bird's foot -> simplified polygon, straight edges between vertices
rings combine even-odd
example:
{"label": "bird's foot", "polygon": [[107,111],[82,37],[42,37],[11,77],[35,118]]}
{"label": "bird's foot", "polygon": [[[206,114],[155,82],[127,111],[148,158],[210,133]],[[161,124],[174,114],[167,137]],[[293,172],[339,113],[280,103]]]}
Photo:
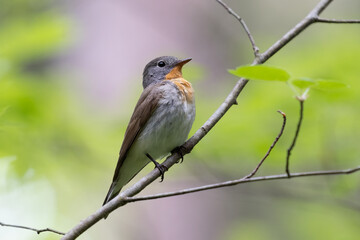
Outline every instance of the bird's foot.
{"label": "bird's foot", "polygon": [[184,155],[184,153],[183,153],[185,149],[183,146],[177,146],[179,147],[175,147],[171,152],[171,154],[178,153],[180,155],[180,159],[176,162],[178,163],[182,163],[184,159],[183,157]]}
{"label": "bird's foot", "polygon": [[161,175],[161,179],[160,182],[163,182],[164,178],[164,176],[165,172],[169,169],[164,165],[160,164],[149,155],[151,154],[146,153],[146,156],[155,164],[155,168],[156,168],[160,171]]}

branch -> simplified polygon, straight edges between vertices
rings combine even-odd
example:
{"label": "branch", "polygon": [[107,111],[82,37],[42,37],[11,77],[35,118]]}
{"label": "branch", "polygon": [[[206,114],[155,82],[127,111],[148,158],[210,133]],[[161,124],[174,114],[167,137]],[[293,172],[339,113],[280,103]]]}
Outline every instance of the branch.
{"label": "branch", "polygon": [[272,56],[277,52],[289,42],[304,30],[318,19],[319,15],[332,1],[333,0],[321,0],[310,13],[293,28],[289,31],[266,51],[262,54],[261,53],[259,57],[261,61],[265,61]]}
{"label": "branch", "polygon": [[258,170],[261,166],[265,160],[269,155],[271,151],[274,147],[282,135],[286,124],[286,117],[285,113],[284,113],[279,110],[278,112],[283,116],[283,123],[281,129],[279,133],[272,144],[267,152],[263,158],[253,171],[248,175],[243,178],[246,179],[250,178],[255,175]]}
{"label": "branch", "polygon": [[24,229],[36,232],[38,234],[42,233],[43,232],[51,232],[61,235],[65,235],[65,233],[49,228],[41,229],[37,229],[29,227],[18,225],[8,224],[1,222],[0,221],[0,226],[16,228]]}
{"label": "branch", "polygon": [[341,23],[339,24],[348,23],[346,24],[360,23],[360,20],[345,20],[329,19],[322,18],[318,18],[317,17],[316,22],[323,23]]}
{"label": "branch", "polygon": [[236,18],[240,23],[244,29],[251,43],[253,50],[255,58],[257,58],[259,53],[259,48],[256,46],[255,41],[251,33],[244,20],[235,12],[222,1],[220,0],[215,0],[224,7],[228,12],[230,14]]}
{"label": "branch", "polygon": [[[141,179],[131,187],[121,193],[107,204],[88,217],[83,220],[77,225],[72,228],[62,239],[67,240],[76,238],[104,217],[116,209],[126,204],[124,198],[132,197],[141,191],[145,188],[160,176],[160,173],[156,168],[147,175]],[[236,104],[236,100],[239,95],[248,82],[248,79],[240,78],[225,100],[207,121],[198,129],[194,135],[183,144],[182,148],[183,150],[182,155],[185,155],[191,152],[194,147],[217,123],[225,114],[230,109],[232,105]],[[252,65],[261,64],[265,62],[289,42],[310,25],[315,22],[315,20],[318,16],[333,0],[321,0],[309,14],[301,21],[266,51],[253,61]],[[169,168],[175,164],[180,159],[181,155],[178,153],[174,153],[163,162],[163,165]],[[254,181],[252,178],[250,179],[246,179],[246,181]],[[320,175],[315,173],[310,173],[310,175]],[[286,176],[281,175],[282,178],[286,178]],[[298,177],[295,173],[293,177]],[[335,174],[330,172],[329,174]]]}
{"label": "branch", "polygon": [[305,99],[298,99],[298,100],[300,104],[300,110],[299,119],[296,130],[295,135],[291,144],[287,151],[286,164],[285,170],[288,177],[290,178],[291,176],[290,172],[289,167],[290,156],[293,149],[295,147],[296,141],[298,137],[302,122],[303,118],[304,100]]}
{"label": "branch", "polygon": [[[127,197],[122,200],[128,202],[134,202],[162,198],[175,196],[198,192],[212,189],[225,187],[232,186],[245,183],[254,182],[274,180],[280,179],[284,179],[288,178],[287,174],[281,174],[277,175],[272,175],[259,177],[249,178],[245,178],[213,184],[192,188],[171,192],[145,196],[139,197]],[[360,171],[360,166],[348,169],[340,170],[319,171],[307,172],[294,173],[291,175],[293,178],[300,177],[319,176],[332,175],[338,175],[351,174],[355,172]]]}

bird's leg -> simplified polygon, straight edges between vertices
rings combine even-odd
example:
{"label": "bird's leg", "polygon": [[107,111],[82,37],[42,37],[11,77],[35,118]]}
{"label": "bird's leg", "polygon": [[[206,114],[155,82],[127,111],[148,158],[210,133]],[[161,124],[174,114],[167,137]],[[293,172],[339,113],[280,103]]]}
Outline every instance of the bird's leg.
{"label": "bird's leg", "polygon": [[161,183],[164,179],[164,175],[165,171],[169,170],[168,169],[167,167],[161,164],[160,164],[151,157],[150,154],[146,153],[146,156],[155,164],[155,168],[156,168],[160,171],[161,175],[161,179],[160,181]]}
{"label": "bird's leg", "polygon": [[171,154],[178,153],[180,156],[181,160],[177,162],[180,163],[178,162],[182,163],[184,159],[183,156],[184,154],[183,153],[184,147],[182,146],[177,146],[179,147],[175,147],[171,152]]}

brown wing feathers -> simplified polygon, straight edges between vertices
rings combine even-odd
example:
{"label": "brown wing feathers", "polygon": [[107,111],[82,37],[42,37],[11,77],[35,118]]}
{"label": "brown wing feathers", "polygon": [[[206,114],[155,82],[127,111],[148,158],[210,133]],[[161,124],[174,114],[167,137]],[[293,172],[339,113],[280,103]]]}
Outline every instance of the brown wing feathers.
{"label": "brown wing feathers", "polygon": [[113,181],[116,181],[118,177],[120,168],[123,162],[126,158],[128,152],[132,145],[155,110],[159,101],[161,97],[161,92],[156,90],[159,84],[154,84],[149,86],[144,90],[139,99],[137,103],[132,116],[129,124],[126,131],[123,143],[121,147],[118,162],[114,174]]}

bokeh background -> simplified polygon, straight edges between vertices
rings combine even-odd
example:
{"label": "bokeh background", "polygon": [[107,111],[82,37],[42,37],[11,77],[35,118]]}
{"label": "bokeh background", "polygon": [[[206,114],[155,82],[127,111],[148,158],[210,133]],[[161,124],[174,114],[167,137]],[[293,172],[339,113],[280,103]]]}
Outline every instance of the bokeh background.
{"label": "bokeh background", "polygon": [[[114,0],[72,1],[36,0],[1,0],[0,13],[0,221],[39,228],[50,227],[65,232],[100,207],[110,184],[126,126],[142,88],[141,81],[143,66],[153,58],[163,55],[194,58],[184,69],[184,76],[192,82],[196,90],[197,116],[191,133],[195,132],[222,102],[237,80],[227,69],[252,62],[251,47],[239,23],[214,1],[197,0],[169,1],[154,0],[118,1]],[[112,213],[108,219],[97,224],[78,239],[208,239],[240,240],[291,239],[360,239],[360,174],[347,176],[317,177],[248,184],[160,200],[132,203]],[[291,160],[291,171],[303,171],[350,168],[359,165],[360,119],[360,25],[314,24],[272,58],[268,63],[286,69],[294,76],[332,79],[346,83],[351,87],[339,91],[326,92],[313,91],[306,103],[304,124]],[[239,105],[233,107],[211,132],[201,141],[181,165],[177,165],[168,172],[163,183],[155,182],[141,194],[157,193],[239,178],[250,172],[265,153],[280,129],[282,117],[275,111],[280,109],[288,115],[288,123],[284,135],[257,175],[283,173],[286,151],[294,133],[299,111],[297,102],[288,86],[282,83],[250,82],[238,99]],[[261,50],[265,50],[308,13],[318,0],[294,1],[236,1],[226,2],[245,19]],[[322,16],[343,19],[359,18],[360,1],[355,0],[334,1]],[[47,233],[39,234],[23,230],[0,227],[0,239],[59,239],[58,235]],[[154,167],[149,165],[138,175],[143,176]]]}

